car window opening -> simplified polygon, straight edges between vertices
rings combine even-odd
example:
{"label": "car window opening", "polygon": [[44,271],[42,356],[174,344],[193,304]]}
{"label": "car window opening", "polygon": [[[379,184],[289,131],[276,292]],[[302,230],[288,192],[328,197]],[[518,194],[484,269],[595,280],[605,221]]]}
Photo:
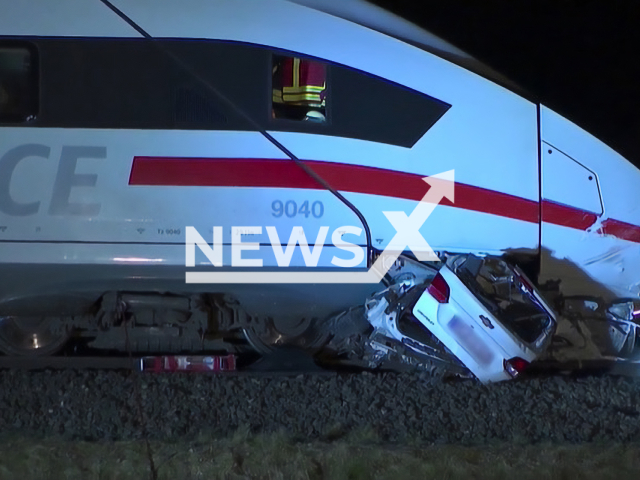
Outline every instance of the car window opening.
{"label": "car window opening", "polygon": [[549,322],[548,316],[532,297],[522,288],[518,279],[507,270],[503,262],[486,260],[478,264],[476,257],[471,257],[471,262],[467,259],[458,267],[458,274],[468,288],[472,291],[488,310],[500,320],[502,324],[522,340],[528,343],[534,343],[544,332]]}
{"label": "car window opening", "polygon": [[326,64],[298,57],[274,55],[272,67],[272,118],[322,123],[326,122]]}

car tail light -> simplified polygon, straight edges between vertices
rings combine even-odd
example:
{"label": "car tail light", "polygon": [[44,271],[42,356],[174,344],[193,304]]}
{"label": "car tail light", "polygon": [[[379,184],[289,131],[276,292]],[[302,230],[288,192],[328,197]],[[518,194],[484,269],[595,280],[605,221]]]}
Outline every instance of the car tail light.
{"label": "car tail light", "polygon": [[448,285],[445,280],[439,272],[434,278],[429,286],[428,285],[427,291],[440,303],[448,303],[450,294],[450,289]]}
{"label": "car tail light", "polygon": [[504,368],[511,377],[515,378],[520,374],[529,366],[529,362],[519,357],[515,357],[504,361]]}

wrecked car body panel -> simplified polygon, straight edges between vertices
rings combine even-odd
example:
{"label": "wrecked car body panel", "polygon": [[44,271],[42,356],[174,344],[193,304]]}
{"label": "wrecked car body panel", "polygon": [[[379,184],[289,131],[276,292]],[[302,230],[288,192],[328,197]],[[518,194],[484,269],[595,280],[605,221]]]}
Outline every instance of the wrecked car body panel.
{"label": "wrecked car body panel", "polygon": [[640,301],[632,299],[618,299],[612,302],[606,302],[601,297],[581,296],[561,297],[558,302],[558,308],[562,313],[554,340],[546,355],[546,363],[559,365],[574,361],[583,362],[603,362],[608,364],[621,363],[637,363],[640,359]]}
{"label": "wrecked car body panel", "polygon": [[606,313],[609,328],[611,344],[617,356],[625,358],[637,359],[640,355],[640,302],[636,300],[628,300],[613,303],[607,308]]}
{"label": "wrecked car body panel", "polygon": [[[439,269],[433,271],[430,279],[418,285],[402,282],[392,285],[385,291],[373,296],[365,306],[366,316],[374,331],[371,338],[385,337],[393,340],[417,357],[441,364],[449,363],[451,367],[462,365],[483,383],[507,380],[517,376],[523,368],[543,354],[550,343],[556,327],[556,315],[532,284],[520,270],[495,257],[482,258],[472,255],[456,255],[446,259]],[[390,347],[377,339],[375,346],[381,354],[388,353]]]}

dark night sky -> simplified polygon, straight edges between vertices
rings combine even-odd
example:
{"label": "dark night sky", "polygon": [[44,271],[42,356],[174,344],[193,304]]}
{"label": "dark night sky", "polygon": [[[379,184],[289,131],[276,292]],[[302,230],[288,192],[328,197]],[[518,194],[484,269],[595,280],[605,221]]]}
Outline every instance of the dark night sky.
{"label": "dark night sky", "polygon": [[640,165],[640,31],[640,1],[634,0],[371,0],[377,4],[444,38],[510,78],[532,93],[542,102],[596,136],[636,164]]}

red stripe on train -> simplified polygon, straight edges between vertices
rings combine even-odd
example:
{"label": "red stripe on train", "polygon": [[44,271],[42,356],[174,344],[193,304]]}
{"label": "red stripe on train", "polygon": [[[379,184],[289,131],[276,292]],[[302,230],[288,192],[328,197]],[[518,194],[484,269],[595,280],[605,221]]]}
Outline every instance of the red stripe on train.
{"label": "red stripe on train", "polygon": [[[136,156],[133,161],[129,185],[184,186],[253,187],[314,189],[325,189],[292,160],[245,158],[202,158],[146,157]],[[303,162],[335,189],[341,191],[385,196],[420,201],[430,187],[422,179],[422,175],[359,165],[304,160]],[[471,185],[455,183],[455,205],[445,198],[440,204],[538,224],[540,217],[539,202]],[[597,220],[597,214],[576,208],[546,200],[542,201],[542,218],[544,222],[581,230],[585,230]],[[640,243],[640,226],[614,220],[605,220],[600,233],[610,234],[622,239]]]}
{"label": "red stripe on train", "polygon": [[[129,185],[193,186],[223,186],[319,189],[325,189],[294,162],[290,160],[256,159],[159,158],[155,157],[134,157]],[[421,175],[364,166],[314,161],[303,162],[336,190],[348,192],[378,195],[420,201],[430,187],[422,179]],[[506,194],[456,182],[456,196],[455,207],[536,223],[539,217],[537,202]],[[443,199],[442,205],[454,206],[448,199]]]}

